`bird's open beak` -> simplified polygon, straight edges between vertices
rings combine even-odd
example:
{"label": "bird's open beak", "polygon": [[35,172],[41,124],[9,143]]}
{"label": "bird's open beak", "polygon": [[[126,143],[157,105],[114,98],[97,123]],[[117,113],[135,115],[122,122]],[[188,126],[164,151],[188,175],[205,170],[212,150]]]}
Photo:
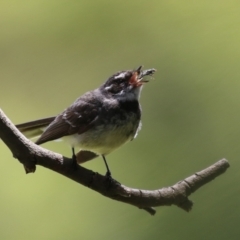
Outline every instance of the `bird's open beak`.
{"label": "bird's open beak", "polygon": [[144,79],[145,76],[149,76],[153,75],[156,71],[155,69],[149,69],[142,71],[142,66],[141,66],[136,69],[138,70],[134,70],[133,74],[130,80],[130,84],[136,87],[142,86],[144,83],[149,82],[149,79]]}

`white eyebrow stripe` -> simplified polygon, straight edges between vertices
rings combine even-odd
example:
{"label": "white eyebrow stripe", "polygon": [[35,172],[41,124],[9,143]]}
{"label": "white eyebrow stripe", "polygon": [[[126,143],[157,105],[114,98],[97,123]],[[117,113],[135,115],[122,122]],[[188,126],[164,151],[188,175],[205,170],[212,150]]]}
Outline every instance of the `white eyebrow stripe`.
{"label": "white eyebrow stripe", "polygon": [[115,79],[123,79],[125,77],[126,73],[124,72],[122,73],[121,73],[118,75],[113,78]]}

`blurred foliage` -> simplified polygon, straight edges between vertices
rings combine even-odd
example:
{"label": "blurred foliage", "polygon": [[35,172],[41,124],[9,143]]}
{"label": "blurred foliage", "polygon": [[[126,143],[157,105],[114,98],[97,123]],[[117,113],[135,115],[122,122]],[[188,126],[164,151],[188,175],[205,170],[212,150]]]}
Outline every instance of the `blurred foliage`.
{"label": "blurred foliage", "polygon": [[[0,143],[1,160],[0,165],[0,208],[1,216],[0,239],[165,239],[239,239],[240,231],[238,226],[240,219],[239,173],[240,139],[239,121],[240,81],[239,61],[240,51],[239,45],[240,39],[240,2],[235,0],[192,1],[188,0],[138,1],[66,1],[60,0],[10,1],[2,0],[0,4],[0,106],[14,123],[18,123],[59,113],[81,94],[97,87],[109,76],[119,70],[134,68],[142,64],[147,68],[155,67],[158,71],[154,79],[143,90],[141,100],[143,111],[143,127],[137,139],[108,156],[108,161],[115,178],[127,186],[151,189],[168,186],[207,166],[224,157],[230,161],[231,167],[226,173],[191,196],[195,204],[192,212],[186,213],[174,207],[166,207],[158,208],[157,216],[151,217],[145,212],[127,205],[110,200],[86,188],[39,166],[35,174],[25,175],[22,166],[13,158],[4,144]],[[44,147],[68,156],[70,155],[69,147],[61,143],[46,143]],[[104,174],[104,165],[100,158],[83,165]]]}

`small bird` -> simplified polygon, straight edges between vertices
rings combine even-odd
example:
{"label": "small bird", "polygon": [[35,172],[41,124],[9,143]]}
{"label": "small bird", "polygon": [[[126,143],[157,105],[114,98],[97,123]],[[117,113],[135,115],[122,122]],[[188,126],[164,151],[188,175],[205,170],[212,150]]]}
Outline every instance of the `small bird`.
{"label": "small bird", "polygon": [[[102,156],[107,170],[106,176],[112,177],[105,156],[125,143],[132,140],[137,136],[138,132],[141,128],[141,107],[139,103],[140,94],[144,83],[150,80],[143,77],[155,74],[155,69],[142,70],[142,65],[134,70],[120,71],[111,76],[105,83],[95,90],[87,92],[81,96],[71,105],[61,113],[54,117],[45,118],[17,125],[16,126],[22,133],[33,137],[42,133],[35,144],[40,144],[61,138],[67,139],[72,148],[73,159],[79,164],[86,162],[99,156]],[[75,155],[74,147],[77,147],[81,150]]]}

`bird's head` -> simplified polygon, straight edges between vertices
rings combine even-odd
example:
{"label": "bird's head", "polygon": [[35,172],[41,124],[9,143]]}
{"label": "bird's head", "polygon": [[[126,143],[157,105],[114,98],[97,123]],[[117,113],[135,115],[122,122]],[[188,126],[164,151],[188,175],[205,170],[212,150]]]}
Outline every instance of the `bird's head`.
{"label": "bird's head", "polygon": [[120,71],[112,76],[101,86],[101,90],[108,93],[110,95],[115,98],[122,100],[138,100],[140,96],[140,94],[143,84],[149,81],[149,79],[145,79],[144,77],[146,76],[150,76],[154,74],[156,70],[152,69],[142,70],[142,65],[135,70]]}

